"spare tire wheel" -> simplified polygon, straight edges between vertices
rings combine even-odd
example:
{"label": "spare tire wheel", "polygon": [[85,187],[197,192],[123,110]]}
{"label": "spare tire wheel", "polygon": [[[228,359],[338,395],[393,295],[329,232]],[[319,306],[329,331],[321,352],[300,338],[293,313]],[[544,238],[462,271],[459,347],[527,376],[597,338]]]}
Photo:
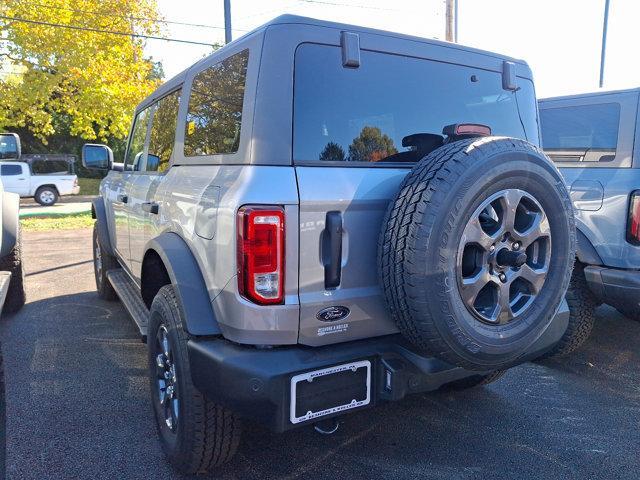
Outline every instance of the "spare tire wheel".
{"label": "spare tire wheel", "polygon": [[379,241],[378,260],[381,285],[387,305],[401,333],[416,346],[427,353],[464,368],[479,371],[503,369],[513,365],[544,332],[551,322],[568,286],[576,247],[574,217],[569,195],[559,172],[541,150],[525,141],[501,137],[484,137],[453,142],[437,149],[418,162],[404,181],[387,211]]}

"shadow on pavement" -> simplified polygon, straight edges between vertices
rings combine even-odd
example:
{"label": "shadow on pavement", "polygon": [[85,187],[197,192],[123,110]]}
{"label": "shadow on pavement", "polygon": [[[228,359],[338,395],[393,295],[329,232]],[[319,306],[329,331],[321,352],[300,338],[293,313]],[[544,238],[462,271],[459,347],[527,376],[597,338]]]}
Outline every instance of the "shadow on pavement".
{"label": "shadow on pavement", "polygon": [[[279,435],[247,424],[238,456],[213,478],[238,479],[295,479],[418,478],[450,479],[473,478],[635,478],[639,465],[637,432],[640,407],[637,367],[640,325],[624,319],[610,309],[599,309],[595,333],[584,349],[567,359],[515,367],[501,381],[484,388],[459,392],[443,391],[409,397],[402,402],[382,405],[343,418],[339,432],[325,437],[308,428]],[[146,374],[146,347],[137,339],[136,330],[119,303],[101,301],[93,291],[56,296],[27,304],[20,313],[2,319],[0,325],[7,375],[9,478],[147,478],[166,479],[181,478],[168,467],[160,450],[151,411]]]}

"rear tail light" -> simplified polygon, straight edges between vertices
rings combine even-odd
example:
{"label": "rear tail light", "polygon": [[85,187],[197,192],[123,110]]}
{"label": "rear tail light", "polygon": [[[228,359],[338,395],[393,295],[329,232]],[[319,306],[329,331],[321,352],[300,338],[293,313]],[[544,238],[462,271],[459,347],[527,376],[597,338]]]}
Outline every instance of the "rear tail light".
{"label": "rear tail light", "polygon": [[238,210],[237,225],[237,247],[238,281],[239,291],[242,296],[257,304],[278,304],[283,303],[284,297],[284,211],[283,207],[261,206],[244,206]]}
{"label": "rear tail light", "polygon": [[627,239],[631,244],[640,245],[640,189],[631,193],[628,218]]}

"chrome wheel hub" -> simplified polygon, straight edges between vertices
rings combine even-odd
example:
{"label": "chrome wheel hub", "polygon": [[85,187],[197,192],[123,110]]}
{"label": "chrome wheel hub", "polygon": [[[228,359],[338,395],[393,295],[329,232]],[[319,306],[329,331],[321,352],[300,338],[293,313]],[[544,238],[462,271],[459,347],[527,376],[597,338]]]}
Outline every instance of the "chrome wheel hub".
{"label": "chrome wheel hub", "polygon": [[549,221],[541,205],[531,194],[519,189],[508,189],[497,192],[483,201],[470,217],[460,240],[457,256],[457,280],[459,292],[466,307],[478,320],[491,325],[504,325],[521,316],[531,305],[540,292],[547,276],[551,253],[551,239]]}
{"label": "chrome wheel hub", "polygon": [[40,194],[40,199],[43,203],[48,204],[53,203],[54,199],[55,198],[53,193],[49,191],[45,191]]}
{"label": "chrome wheel hub", "polygon": [[164,422],[171,431],[175,431],[177,425],[179,413],[179,401],[177,387],[176,369],[166,327],[161,326],[156,337],[156,346],[158,353],[156,357],[156,370],[158,398],[162,413],[164,417]]}

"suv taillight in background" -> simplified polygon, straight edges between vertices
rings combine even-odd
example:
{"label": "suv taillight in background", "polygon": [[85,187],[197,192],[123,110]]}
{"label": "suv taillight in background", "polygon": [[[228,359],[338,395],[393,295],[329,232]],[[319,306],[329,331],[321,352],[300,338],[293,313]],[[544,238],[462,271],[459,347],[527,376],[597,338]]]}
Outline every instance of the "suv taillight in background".
{"label": "suv taillight in background", "polygon": [[279,304],[284,300],[284,208],[275,206],[245,206],[239,209],[237,219],[237,243],[238,285],[240,294],[253,302],[260,304]]}
{"label": "suv taillight in background", "polygon": [[631,244],[640,245],[640,190],[633,191],[630,199],[627,232],[627,239]]}

